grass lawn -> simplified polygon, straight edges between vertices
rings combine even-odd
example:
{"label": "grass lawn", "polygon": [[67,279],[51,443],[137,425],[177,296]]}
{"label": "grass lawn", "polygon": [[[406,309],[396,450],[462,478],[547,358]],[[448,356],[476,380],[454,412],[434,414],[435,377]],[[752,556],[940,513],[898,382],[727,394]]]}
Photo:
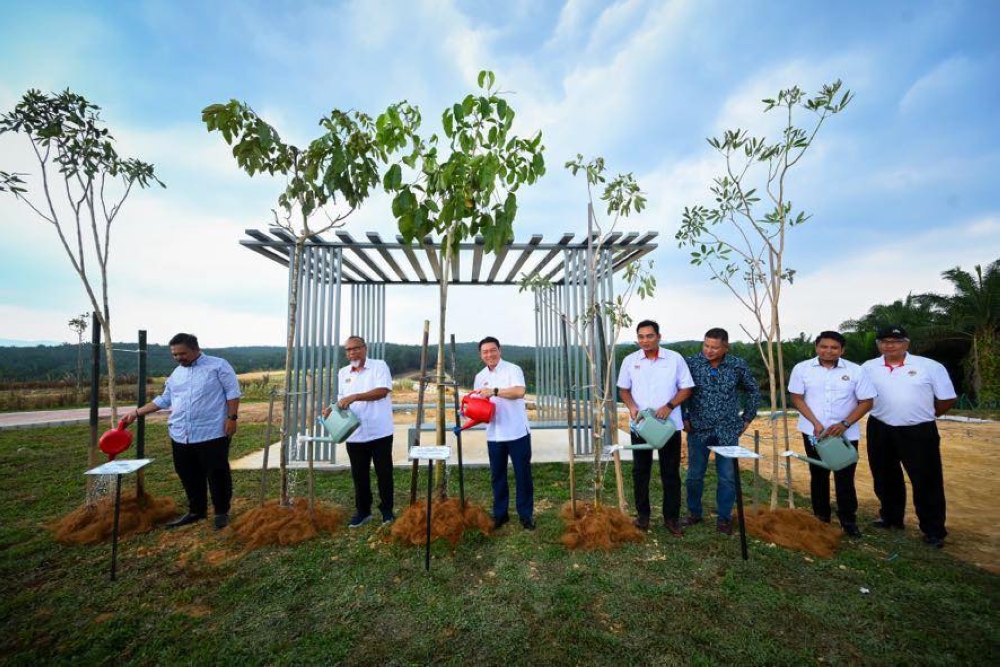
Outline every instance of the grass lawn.
{"label": "grass lawn", "polygon": [[[5,664],[427,664],[764,664],[994,664],[1000,648],[1000,578],[923,545],[913,527],[904,534],[867,532],[861,542],[845,542],[833,560],[822,560],[750,540],[751,561],[740,561],[738,539],[717,535],[711,525],[696,526],[679,540],[657,527],[644,542],[610,553],[568,553],[559,543],[562,527],[557,510],[567,497],[564,465],[535,465],[538,530],[532,533],[510,525],[492,537],[471,534],[453,551],[447,543],[434,544],[431,573],[424,573],[422,550],[383,543],[384,529],[369,526],[291,548],[270,548],[247,553],[205,524],[130,538],[121,543],[118,582],[108,582],[109,546],[73,547],[56,544],[45,526],[76,507],[82,496],[87,430],[84,426],[0,432],[0,577],[2,581],[0,661]],[[171,467],[163,424],[149,426],[148,488],[154,495],[184,498]],[[352,495],[348,473],[318,475],[319,497],[349,508]],[[236,472],[236,512],[248,506],[260,483],[257,472]],[[232,449],[234,458],[261,446],[261,424],[243,424]],[[467,472],[469,496],[488,507],[488,474],[482,469]],[[396,498],[402,504],[408,491],[408,472],[398,470]],[[306,478],[300,474],[295,489],[304,494]],[[705,497],[711,507],[715,489],[710,484]],[[654,500],[660,491],[654,474]]]}

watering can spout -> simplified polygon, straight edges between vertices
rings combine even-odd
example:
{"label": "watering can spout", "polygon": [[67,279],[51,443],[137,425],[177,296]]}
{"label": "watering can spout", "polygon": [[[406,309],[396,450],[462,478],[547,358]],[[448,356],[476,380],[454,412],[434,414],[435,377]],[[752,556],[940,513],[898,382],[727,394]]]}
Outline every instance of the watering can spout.
{"label": "watering can spout", "polygon": [[821,468],[828,470],[833,470],[828,464],[821,460],[805,456],[795,453],[791,455],[798,459]]}

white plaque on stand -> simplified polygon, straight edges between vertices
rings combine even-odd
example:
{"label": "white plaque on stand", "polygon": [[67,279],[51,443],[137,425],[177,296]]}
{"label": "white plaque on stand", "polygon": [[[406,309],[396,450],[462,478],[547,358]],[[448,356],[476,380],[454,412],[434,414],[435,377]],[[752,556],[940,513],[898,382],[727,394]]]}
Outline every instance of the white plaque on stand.
{"label": "white plaque on stand", "polygon": [[85,472],[86,475],[120,475],[133,473],[151,463],[154,459],[133,459],[127,460],[110,461]]}
{"label": "white plaque on stand", "polygon": [[747,458],[754,459],[761,458],[760,455],[742,446],[716,446],[707,448],[714,452],[719,456],[730,458]]}
{"label": "white plaque on stand", "polygon": [[451,446],[415,446],[410,448],[408,457],[412,460],[448,460],[451,455]]}

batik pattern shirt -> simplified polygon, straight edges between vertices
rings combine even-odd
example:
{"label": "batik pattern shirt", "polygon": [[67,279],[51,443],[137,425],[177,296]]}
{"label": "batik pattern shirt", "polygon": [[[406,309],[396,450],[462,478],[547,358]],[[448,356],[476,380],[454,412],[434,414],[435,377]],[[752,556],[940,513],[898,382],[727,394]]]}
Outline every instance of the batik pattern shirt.
{"label": "batik pattern shirt", "polygon": [[685,403],[685,416],[693,432],[706,435],[714,433],[720,440],[731,441],[737,438],[746,425],[756,417],[760,394],[758,385],[747,364],[743,359],[727,354],[715,369],[702,353],[686,358],[695,385],[692,395]]}

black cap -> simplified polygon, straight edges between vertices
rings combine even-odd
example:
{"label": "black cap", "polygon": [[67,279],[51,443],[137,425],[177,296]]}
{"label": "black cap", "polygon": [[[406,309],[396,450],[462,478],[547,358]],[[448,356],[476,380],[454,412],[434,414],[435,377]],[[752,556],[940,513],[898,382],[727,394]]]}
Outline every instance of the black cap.
{"label": "black cap", "polygon": [[878,328],[876,334],[876,340],[889,339],[907,339],[908,337],[906,330],[902,327],[898,325],[888,325]]}

